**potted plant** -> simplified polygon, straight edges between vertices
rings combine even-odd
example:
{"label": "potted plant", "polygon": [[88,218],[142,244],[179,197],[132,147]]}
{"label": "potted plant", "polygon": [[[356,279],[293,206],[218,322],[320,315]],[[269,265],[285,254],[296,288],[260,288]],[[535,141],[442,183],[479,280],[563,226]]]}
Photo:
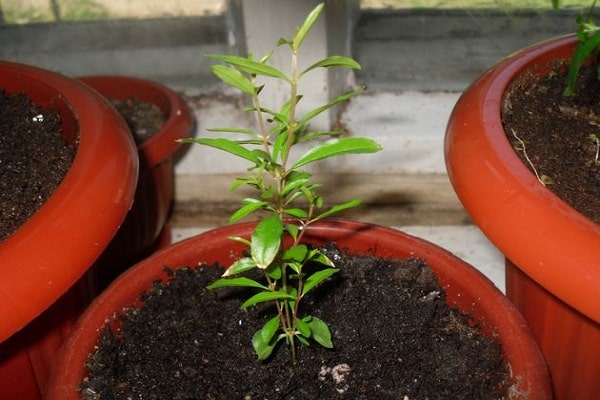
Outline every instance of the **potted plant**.
{"label": "potted plant", "polygon": [[113,237],[131,205],[137,178],[138,162],[134,144],[122,119],[106,101],[81,83],[49,71],[20,64],[0,62],[0,86],[8,93],[23,92],[34,102],[45,108],[56,109],[60,115],[62,131],[67,142],[76,144],[76,153],[68,172],[50,198],[22,226],[0,243],[0,373],[0,389],[6,399],[40,399],[54,357],[80,311],[94,294],[92,285],[84,275]]}
{"label": "potted plant", "polygon": [[[243,136],[239,138],[196,138],[189,141],[220,149],[251,162],[248,176],[236,179],[234,188],[245,184],[257,189],[258,196],[244,199],[232,218],[234,222],[256,212],[262,217],[258,222],[238,224],[212,230],[158,252],[123,274],[87,310],[67,344],[63,347],[48,388],[48,399],[94,398],[114,395],[169,397],[244,397],[312,398],[337,395],[407,397],[428,386],[416,378],[418,388],[400,389],[393,378],[372,386],[365,377],[357,382],[350,377],[354,363],[328,364],[340,331],[349,332],[345,350],[355,356],[377,347],[387,354],[386,360],[364,358],[361,370],[368,375],[372,370],[400,372],[405,354],[397,353],[400,343],[412,342],[418,337],[432,337],[439,345],[453,335],[413,332],[408,339],[395,338],[401,326],[415,327],[415,323],[373,318],[386,302],[395,312],[402,297],[424,304],[434,303],[448,307],[436,285],[423,292],[386,298],[383,287],[374,284],[372,294],[358,297],[373,308],[360,313],[365,318],[345,330],[329,324],[328,318],[341,313],[355,284],[362,287],[375,275],[361,276],[368,268],[357,268],[357,280],[349,286],[336,278],[354,269],[350,264],[341,265],[346,255],[323,245],[333,243],[348,252],[390,258],[411,258],[417,278],[430,283],[436,280],[414,256],[430,264],[446,294],[448,303],[471,315],[478,331],[469,322],[456,329],[444,324],[444,332],[453,331],[457,337],[474,338],[476,344],[495,343],[488,337],[497,337],[501,345],[491,352],[504,357],[494,363],[501,368],[484,397],[498,390],[497,397],[549,399],[549,389],[545,366],[538,350],[519,314],[491,283],[477,271],[436,246],[391,229],[360,223],[325,219],[360,203],[356,200],[325,208],[307,165],[344,154],[371,153],[380,150],[380,145],[366,138],[340,136],[340,132],[315,132],[308,129],[308,122],[318,114],[351,97],[362,89],[345,94],[303,116],[296,115],[296,105],[303,97],[297,92],[299,79],[316,67],[359,67],[353,59],[334,55],[302,69],[297,61],[298,48],[324,7],[321,3],[309,15],[292,40],[278,41],[292,52],[292,68],[289,76],[268,64],[270,54],[261,60],[232,56],[211,56],[225,64],[211,67],[219,78],[252,97],[253,105],[248,109],[256,114],[258,129],[218,128],[213,131]],[[198,321],[184,341],[192,348],[176,347],[162,355],[159,342],[140,346],[142,355],[160,354],[157,360],[119,363],[120,355],[136,355],[138,350],[111,350],[125,342],[136,346],[148,339],[182,338],[184,329],[177,328],[184,321]],[[290,98],[277,112],[261,103],[262,77],[274,77],[290,84]],[[202,391],[159,392],[165,381],[158,377],[146,388],[136,388],[137,377],[144,380],[155,371],[164,372],[179,383]],[[165,320],[162,313],[152,322],[146,318],[172,289],[181,298],[180,288],[191,288],[191,302],[167,298]],[[479,375],[462,376],[451,366],[439,367],[440,359],[434,357],[433,377],[440,368],[455,379],[454,384],[478,381]],[[412,268],[378,268],[372,270],[396,275],[397,281],[381,278],[396,289]],[[209,286],[194,284],[180,276],[189,272],[195,276],[215,275]],[[260,392],[259,386],[222,393],[228,386],[254,383],[262,380],[271,394]],[[129,329],[139,316],[140,327],[167,327],[145,336]],[[342,294],[332,300],[335,310],[316,312],[316,304],[334,294]],[[253,348],[249,366],[231,357],[247,351],[241,349]],[[238,309],[240,295],[243,309],[252,308],[252,318],[245,312],[224,313],[225,304]],[[298,156],[298,144],[333,135],[333,139],[318,141]],[[430,320],[459,317],[459,313],[444,314],[429,310]],[[308,373],[316,384],[288,384]],[[376,339],[363,349],[355,345],[364,335]],[[184,360],[198,349],[201,353],[188,364]],[[214,297],[230,299],[208,307]],[[224,273],[210,266],[217,263],[225,267]],[[316,364],[316,368],[301,373],[308,364]],[[225,368],[219,375],[210,374],[220,366]],[[305,345],[316,347],[309,357]],[[391,334],[382,342],[383,329]],[[226,321],[237,327],[229,332]],[[477,397],[482,386],[469,394]],[[97,384],[104,380],[107,392]],[[88,367],[97,372],[87,377]],[[224,295],[210,295],[222,290]],[[116,378],[114,372],[126,373]]]}
{"label": "potted plant", "polygon": [[[504,111],[520,107],[512,103],[514,92],[524,81],[537,82],[545,78],[560,79],[559,93],[567,86],[569,64],[578,69],[585,57],[578,56],[571,61],[576,49],[590,50],[588,45],[578,46],[578,37],[568,36],[551,40],[523,50],[504,59],[482,75],[462,94],[451,115],[446,132],[445,149],[448,174],[458,196],[473,220],[506,257],[506,289],[508,297],[515,303],[528,322],[541,348],[549,367],[556,399],[591,399],[597,395],[597,369],[600,365],[600,299],[595,295],[600,285],[600,272],[596,250],[600,244],[600,226],[557,195],[553,183],[558,176],[547,176],[537,162],[539,157],[532,155],[535,146],[529,139],[523,140],[515,130],[505,131],[503,121]],[[548,106],[541,112],[528,114],[547,121],[547,138],[559,143],[575,133],[565,129],[558,134],[550,131],[559,122],[549,119],[550,109],[573,110],[562,106],[560,97],[553,106]],[[579,163],[580,171],[597,169],[594,160],[594,141],[586,137],[581,140],[581,146],[591,145],[590,162]],[[576,154],[575,149],[557,155],[561,159]]]}
{"label": "potted plant", "polygon": [[164,85],[150,80],[126,76],[87,76],[78,78],[108,99],[124,117],[136,140],[140,161],[140,170],[134,204],[117,234],[98,262],[102,265],[98,267],[99,279],[104,287],[125,269],[139,261],[157,249],[170,243],[170,232],[166,223],[172,202],[174,173],[173,169],[174,157],[182,145],[177,140],[189,137],[193,128],[193,116],[184,99],[177,93]]}
{"label": "potted plant", "polygon": [[[551,399],[549,383],[543,360],[522,318],[509,301],[478,271],[435,245],[388,228],[347,221],[322,221],[311,226],[305,237],[306,243],[321,244],[332,241],[357,253],[372,254],[391,258],[422,257],[434,270],[442,287],[447,292],[447,303],[466,312],[501,342],[504,358],[511,365],[512,383],[519,382],[513,387],[511,399]],[[88,372],[86,366],[89,356],[98,343],[102,329],[108,319],[118,322],[118,317],[123,309],[140,305],[140,295],[160,279],[173,279],[164,269],[164,265],[175,266],[195,265],[200,259],[210,264],[216,261],[223,265],[227,265],[245,250],[244,245],[230,241],[229,236],[250,237],[255,224],[237,224],[208,232],[175,244],[154,254],[120,276],[88,309],[78,322],[77,327],[63,348],[54,369],[47,393],[47,399],[71,400],[81,398],[79,388]],[[252,356],[248,368],[261,370],[262,366]],[[242,347],[250,347],[249,337],[241,342]],[[163,369],[170,371],[171,363],[165,363]],[[176,336],[176,330],[171,330],[171,335]],[[334,347],[339,339],[334,336]]]}

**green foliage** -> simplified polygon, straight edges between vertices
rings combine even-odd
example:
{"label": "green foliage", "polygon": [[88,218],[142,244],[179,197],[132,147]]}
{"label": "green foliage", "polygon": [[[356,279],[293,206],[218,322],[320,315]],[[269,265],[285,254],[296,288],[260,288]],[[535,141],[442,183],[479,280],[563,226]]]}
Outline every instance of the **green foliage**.
{"label": "green foliage", "polygon": [[[198,138],[182,140],[218,149],[249,162],[248,176],[237,178],[232,186],[233,191],[244,184],[256,190],[256,197],[243,198],[239,209],[231,216],[230,221],[234,222],[258,212],[262,216],[249,239],[237,237],[231,239],[249,246],[249,255],[233,262],[220,279],[208,286],[212,289],[229,286],[254,288],[257,292],[242,304],[242,309],[266,302],[272,303],[277,312],[253,337],[252,342],[259,361],[270,357],[278,342],[285,340],[290,349],[292,361],[296,363],[296,342],[306,345],[315,342],[328,348],[334,347],[328,325],[314,316],[301,315],[301,302],[308,293],[339,271],[333,262],[322,252],[302,244],[302,238],[308,227],[316,221],[360,204],[357,199],[326,208],[318,190],[322,185],[313,182],[311,173],[303,168],[316,162],[349,154],[375,153],[382,147],[371,139],[358,137],[342,137],[339,131],[311,131],[310,122],[320,114],[360,93],[364,88],[358,88],[306,113],[302,116],[297,115],[297,105],[304,97],[298,93],[298,82],[315,69],[332,67],[357,69],[361,66],[353,59],[342,56],[331,56],[316,62],[304,70],[298,70],[298,50],[323,10],[324,4],[319,4],[308,16],[292,40],[280,39],[277,45],[287,47],[291,54],[291,72],[289,76],[270,64],[271,53],[256,61],[252,56],[210,55],[209,57],[221,63],[212,66],[212,72],[225,83],[250,96],[253,104],[246,110],[255,114],[258,128],[215,128],[210,131],[226,135],[232,134],[243,139],[223,138]],[[264,85],[257,82],[258,77],[277,80],[289,85],[289,98],[276,110],[262,104],[261,93]],[[292,150],[297,144],[313,143],[312,147],[293,160]],[[256,270],[262,273],[265,283],[239,275]],[[308,264],[319,267],[305,268]]]}
{"label": "green foliage", "polygon": [[[568,84],[563,93],[567,96],[572,95],[575,91],[576,82],[582,65],[592,56],[597,56],[600,49],[600,27],[593,21],[592,14],[597,0],[593,0],[587,17],[578,16],[576,20],[578,27],[577,32],[577,36],[579,40],[572,57],[568,75]],[[600,79],[600,66],[597,73]]]}

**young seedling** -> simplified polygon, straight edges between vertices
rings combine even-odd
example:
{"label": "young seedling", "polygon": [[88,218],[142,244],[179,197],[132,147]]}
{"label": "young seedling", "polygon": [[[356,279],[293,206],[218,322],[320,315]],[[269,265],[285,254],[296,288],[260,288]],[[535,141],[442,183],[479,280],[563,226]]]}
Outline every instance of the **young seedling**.
{"label": "young seedling", "polygon": [[[244,139],[218,138],[197,138],[183,140],[219,149],[249,162],[248,176],[237,178],[233,184],[232,190],[246,184],[257,191],[256,197],[243,198],[241,207],[231,216],[230,221],[234,222],[259,211],[264,215],[257,224],[250,238],[235,237],[231,239],[249,246],[248,256],[237,260],[227,268],[222,278],[208,286],[212,289],[229,286],[254,288],[258,291],[241,305],[243,309],[264,302],[273,302],[276,312],[253,337],[252,343],[259,360],[266,360],[280,341],[285,341],[289,347],[293,364],[297,361],[297,342],[308,346],[312,341],[328,348],[333,347],[330,329],[326,323],[315,316],[302,315],[301,302],[312,290],[338,271],[333,262],[323,253],[302,243],[303,235],[311,224],[331,215],[358,205],[360,201],[356,199],[325,209],[323,198],[317,193],[321,185],[313,182],[311,173],[304,168],[318,161],[346,154],[371,153],[381,150],[381,146],[368,138],[342,137],[342,131],[312,131],[309,124],[316,116],[360,93],[363,87],[342,95],[329,103],[307,112],[302,116],[297,115],[297,106],[304,98],[298,91],[298,82],[314,69],[335,67],[358,69],[360,65],[349,57],[331,56],[316,62],[303,70],[299,70],[298,55],[299,48],[322,11],[325,4],[319,4],[297,30],[292,40],[280,39],[277,45],[289,48],[291,55],[291,71],[288,75],[268,63],[272,53],[258,60],[252,56],[212,55],[208,57],[223,63],[212,66],[212,72],[225,83],[250,96],[253,104],[246,110],[255,114],[258,128],[216,128],[209,131],[235,135]],[[261,95],[264,85],[257,82],[259,77],[265,80],[273,79],[285,82],[289,88],[289,96],[286,102],[276,109],[263,105]],[[292,150],[295,146],[307,143],[314,144],[302,155],[293,160]],[[250,279],[246,272],[258,269],[265,280]],[[321,265],[321,269],[306,271],[307,263]]]}
{"label": "young seedling", "polygon": [[[597,55],[600,50],[600,27],[594,21],[592,16],[597,0],[593,0],[592,4],[586,17],[580,15],[576,19],[578,28],[576,33],[579,41],[572,56],[568,74],[568,84],[564,91],[564,95],[569,96],[573,95],[575,91],[576,83],[579,72],[582,66],[586,60],[593,55]],[[559,0],[552,0],[555,7],[559,6]],[[597,72],[600,79],[600,64]]]}

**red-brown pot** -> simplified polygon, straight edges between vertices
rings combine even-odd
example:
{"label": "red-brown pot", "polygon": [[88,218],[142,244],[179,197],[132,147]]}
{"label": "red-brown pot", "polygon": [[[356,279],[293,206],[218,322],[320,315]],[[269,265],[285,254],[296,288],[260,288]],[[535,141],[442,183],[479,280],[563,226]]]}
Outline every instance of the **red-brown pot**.
{"label": "red-brown pot", "polygon": [[176,140],[191,136],[194,121],[192,113],[183,98],[174,91],[162,84],[149,80],[126,76],[88,76],[77,78],[110,100],[125,100],[129,98],[136,98],[159,107],[166,119],[161,129],[149,138],[137,144],[140,160],[140,169],[134,204],[117,234],[99,261],[98,271],[100,284],[104,286],[111,281],[125,269],[144,258],[157,249],[170,243],[170,232],[166,224],[173,197],[174,171],[173,166],[175,153],[182,146]]}
{"label": "red-brown pot", "polygon": [[[419,257],[425,259],[437,274],[440,285],[447,291],[448,303],[470,314],[482,325],[484,332],[498,337],[502,345],[505,358],[509,364],[514,382],[514,399],[550,399],[550,386],[546,368],[539,349],[522,317],[513,306],[484,275],[448,252],[430,243],[395,230],[369,224],[345,221],[332,220],[319,222],[311,226],[305,236],[306,242],[315,245],[333,242],[353,253],[372,254],[383,257],[394,258]],[[62,350],[49,383],[47,400],[73,400],[79,398],[78,386],[86,373],[85,361],[97,342],[101,328],[109,318],[120,313],[124,307],[140,304],[139,297],[154,281],[167,278],[164,272],[164,265],[172,267],[195,265],[200,261],[212,265],[215,261],[225,266],[241,256],[244,246],[230,240],[231,236],[249,237],[254,227],[254,222],[215,229],[175,244],[154,254],[124,273],[100,296],[93,303],[78,322],[77,327]]]}
{"label": "red-brown pot", "polygon": [[20,64],[0,62],[0,86],[9,93],[24,92],[35,102],[45,107],[58,109],[66,141],[78,140],[76,155],[68,173],[45,204],[13,234],[0,243],[0,392],[3,399],[35,400],[41,398],[51,364],[59,347],[69,332],[75,319],[94,294],[84,275],[111,240],[124,218],[132,203],[138,170],[138,159],[135,145],[124,122],[107,101],[81,83],[52,72]]}
{"label": "red-brown pot", "polygon": [[447,129],[445,147],[448,174],[458,196],[475,223],[506,256],[506,288],[508,296],[523,313],[540,345],[549,366],[556,400],[598,399],[600,362],[600,277],[600,227],[577,212],[538,182],[536,178],[524,165],[515,152],[502,127],[500,116],[501,102],[506,89],[521,73],[547,74],[562,60],[568,62],[577,40],[570,36],[552,40],[524,50],[505,59],[485,73],[464,92],[453,110]]}

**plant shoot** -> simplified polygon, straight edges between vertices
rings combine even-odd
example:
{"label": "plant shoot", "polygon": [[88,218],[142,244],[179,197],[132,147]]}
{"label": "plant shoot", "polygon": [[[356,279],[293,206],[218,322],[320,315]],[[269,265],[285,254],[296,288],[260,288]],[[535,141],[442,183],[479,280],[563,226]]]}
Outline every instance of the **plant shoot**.
{"label": "plant shoot", "polygon": [[[261,216],[250,238],[231,238],[248,246],[248,255],[237,260],[227,268],[222,277],[208,286],[212,289],[228,286],[255,288],[257,292],[241,305],[244,309],[260,303],[271,302],[276,312],[253,337],[252,343],[259,360],[267,359],[281,340],[288,344],[293,364],[297,361],[297,344],[309,345],[312,341],[328,348],[334,347],[330,330],[326,323],[315,316],[302,314],[301,301],[316,287],[338,271],[333,262],[323,253],[302,243],[303,236],[309,226],[314,222],[360,204],[356,199],[326,208],[318,190],[322,185],[313,182],[312,175],[305,167],[322,160],[347,154],[375,153],[382,147],[371,139],[358,137],[344,137],[341,131],[312,131],[309,124],[315,117],[361,92],[362,87],[342,95],[328,103],[298,116],[297,107],[304,97],[298,91],[298,82],[317,68],[337,68],[357,69],[361,66],[349,57],[331,56],[316,62],[303,70],[298,69],[298,50],[324,8],[324,4],[320,4],[308,15],[291,40],[280,39],[277,46],[289,49],[291,69],[289,75],[269,64],[271,53],[259,59],[229,55],[210,55],[218,64],[212,65],[212,72],[226,84],[238,89],[253,100],[247,111],[255,114],[257,128],[217,128],[209,130],[225,135],[218,138],[198,138],[182,140],[218,149],[249,162],[248,175],[234,180],[232,190],[244,185],[255,189],[256,197],[243,198],[241,207],[231,215],[230,221],[235,222],[259,211]],[[277,108],[263,104],[261,95],[264,85],[257,82],[259,77],[285,82],[290,91],[287,100]],[[311,147],[303,154],[295,158],[291,150],[301,143],[311,143]],[[259,270],[263,279],[251,279],[246,272]],[[305,267],[308,263],[320,265],[320,269],[307,271]]]}

